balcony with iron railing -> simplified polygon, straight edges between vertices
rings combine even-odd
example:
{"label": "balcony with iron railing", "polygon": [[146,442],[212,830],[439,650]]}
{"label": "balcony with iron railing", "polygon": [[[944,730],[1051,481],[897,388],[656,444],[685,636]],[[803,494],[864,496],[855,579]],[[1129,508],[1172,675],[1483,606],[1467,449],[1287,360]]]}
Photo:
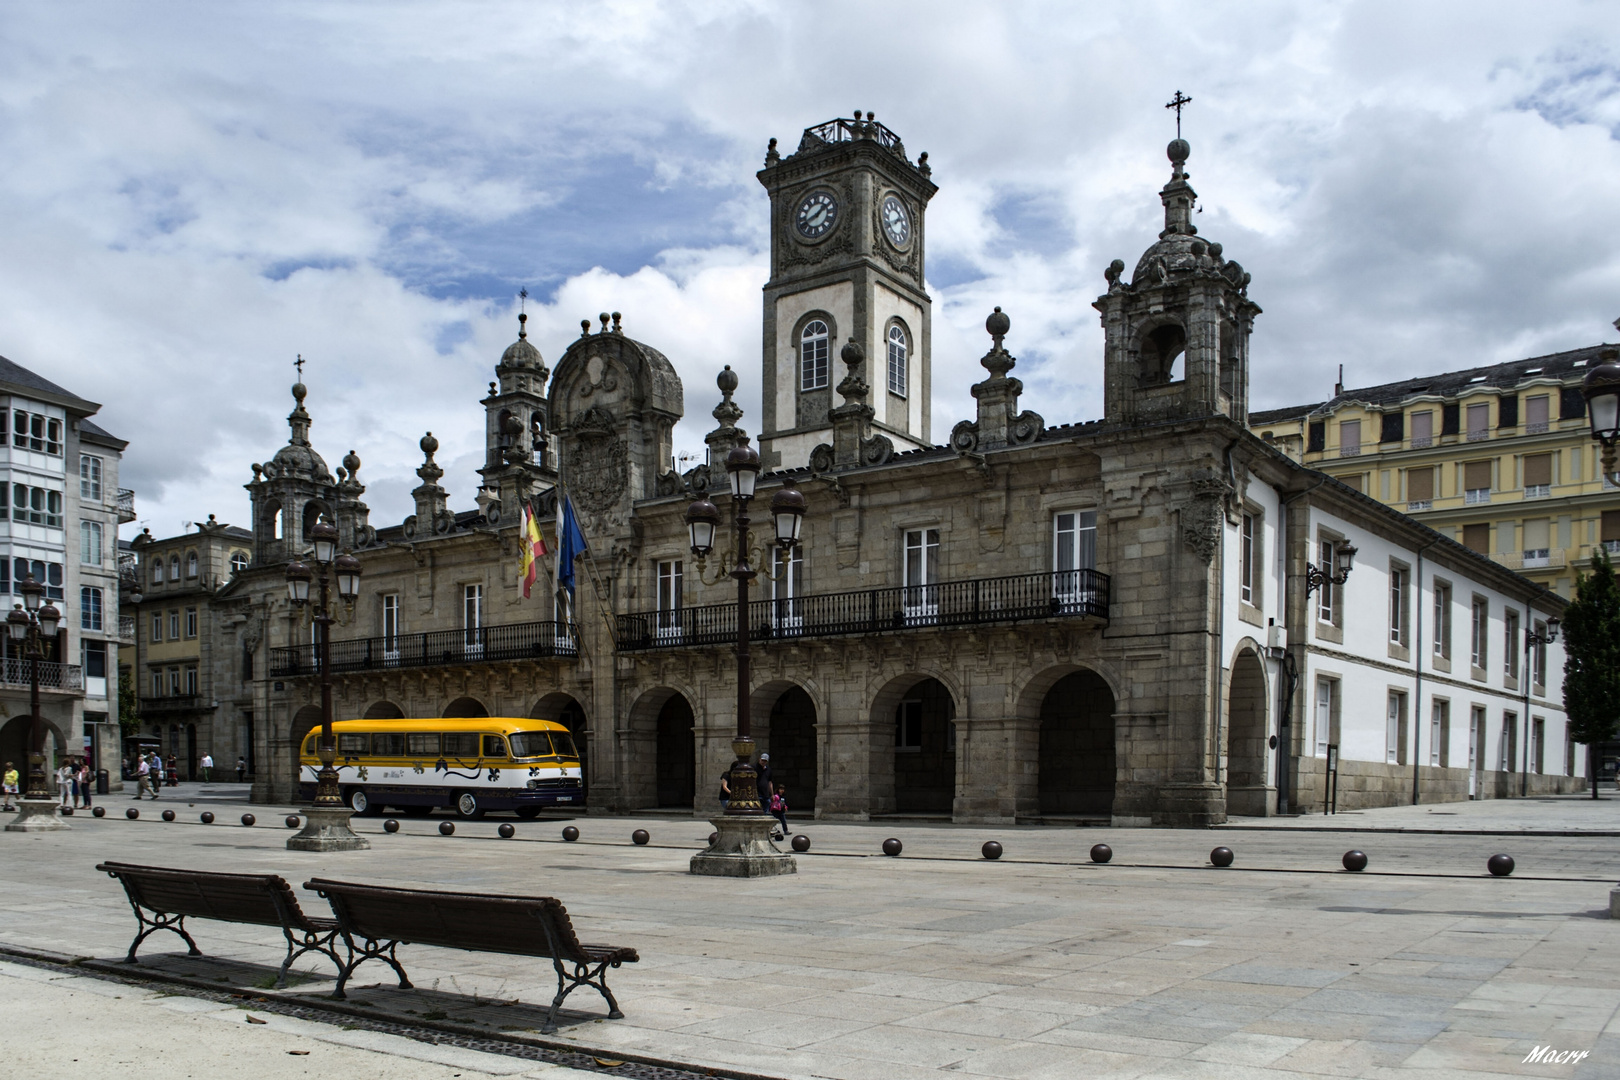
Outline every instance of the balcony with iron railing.
{"label": "balcony with iron railing", "polygon": [[117,516],[120,523],[128,523],[136,520],[137,516],[134,506],[134,491],[130,489],[118,489],[114,503]]}
{"label": "balcony with iron railing", "polygon": [[[84,688],[82,669],[79,665],[72,665],[42,660],[38,662],[39,684],[41,691],[75,693],[83,692]],[[0,664],[0,684],[10,688],[28,689],[31,685],[31,660],[19,657],[6,657]]]}
{"label": "balcony with iron railing", "polygon": [[176,694],[151,697],[140,697],[139,702],[139,710],[142,715],[151,715],[195,711],[204,708],[201,694]]}
{"label": "balcony with iron railing", "polygon": [[136,618],[132,616],[118,616],[118,639],[121,644],[134,644],[136,635]]}
{"label": "balcony with iron railing", "polygon": [[[570,659],[578,656],[577,629],[573,623],[531,622],[469,629],[406,634],[331,642],[331,673],[338,673],[446,666],[505,661],[561,658]],[[319,665],[314,644],[271,649],[270,672],[271,677],[295,677],[319,674]]]}
{"label": "balcony with iron railing", "polygon": [[[749,636],[754,641],[764,643],[822,637],[959,627],[1054,618],[1086,618],[1107,622],[1109,609],[1110,576],[1092,569],[1034,574],[760,600],[748,604]],[[736,641],[737,606],[733,603],[622,615],[617,618],[618,647],[624,651],[726,645]]]}

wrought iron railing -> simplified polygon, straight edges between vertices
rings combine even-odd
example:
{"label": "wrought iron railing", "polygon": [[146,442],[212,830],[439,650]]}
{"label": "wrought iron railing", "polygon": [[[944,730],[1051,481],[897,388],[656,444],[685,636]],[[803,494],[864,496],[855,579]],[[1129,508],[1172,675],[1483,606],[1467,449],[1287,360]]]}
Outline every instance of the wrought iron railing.
{"label": "wrought iron railing", "polygon": [[[429,667],[500,661],[578,656],[577,630],[573,623],[530,622],[470,629],[408,634],[331,642],[331,673]],[[293,677],[320,673],[314,644],[272,649],[270,668],[271,677]]]}
{"label": "wrought iron railing", "polygon": [[136,512],[134,506],[134,491],[130,489],[118,489],[115,499],[115,509],[120,523],[128,523],[136,520]]}
{"label": "wrought iron railing", "polygon": [[118,636],[121,643],[133,644],[136,636],[136,618],[132,616],[119,616],[118,623]]}
{"label": "wrought iron railing", "polygon": [[202,697],[197,694],[186,694],[182,695],[168,695],[152,697],[140,697],[139,702],[139,709],[142,714],[150,714],[194,710],[202,707]]}
{"label": "wrought iron railing", "polygon": [[[82,691],[84,686],[81,666],[48,661],[38,661],[39,684],[42,689],[66,691]],[[25,658],[7,657],[0,666],[0,682],[8,686],[29,687],[31,683],[31,661]]]}
{"label": "wrought iron railing", "polygon": [[805,136],[813,137],[825,143],[835,143],[866,139],[875,140],[881,147],[903,153],[903,145],[898,135],[884,125],[873,120],[862,120],[858,115],[854,118],[839,118],[805,129]]}
{"label": "wrought iron railing", "polygon": [[[755,601],[749,604],[749,635],[753,641],[775,641],[1066,617],[1108,618],[1110,576],[1094,570],[1077,570],[825,594]],[[729,644],[736,640],[736,604],[720,604],[617,616],[618,647],[627,651]]]}

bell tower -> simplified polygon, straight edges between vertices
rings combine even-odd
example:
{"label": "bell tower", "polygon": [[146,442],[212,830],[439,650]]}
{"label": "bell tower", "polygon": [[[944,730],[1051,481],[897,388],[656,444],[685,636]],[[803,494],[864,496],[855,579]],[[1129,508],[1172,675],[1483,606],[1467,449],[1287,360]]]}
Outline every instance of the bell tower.
{"label": "bell tower", "polygon": [[1166,148],[1173,174],[1160,193],[1166,224],[1157,241],[1142,254],[1128,283],[1124,277],[1125,264],[1116,258],[1105,272],[1109,290],[1095,302],[1105,331],[1105,416],[1110,423],[1136,423],[1220,414],[1247,424],[1249,388],[1249,341],[1254,317],[1262,310],[1246,296],[1250,278],[1239,263],[1224,258],[1222,245],[1200,238],[1190,219],[1197,199],[1184,166],[1190,154],[1190,145],[1179,136]]}
{"label": "bell tower", "polygon": [[902,450],[930,445],[930,394],[931,300],[924,290],[924,212],[935,191],[925,153],[911,164],[899,137],[868,112],[806,128],[795,153],[782,157],[773,138],[758,178],[771,199],[771,276],[764,288],[761,456],[766,469],[803,467],[817,445],[831,440],[837,358],[851,340],[872,360],[872,428]]}
{"label": "bell tower", "polygon": [[527,338],[527,313],[520,313],[518,339],[506,349],[495,369],[498,380],[489,384],[489,395],[481,402],[486,410],[486,459],[479,471],[483,481],[477,500],[488,524],[510,526],[518,523],[522,503],[539,486],[553,486],[556,478],[555,463],[551,458],[546,384],[550,374],[538,349]]}

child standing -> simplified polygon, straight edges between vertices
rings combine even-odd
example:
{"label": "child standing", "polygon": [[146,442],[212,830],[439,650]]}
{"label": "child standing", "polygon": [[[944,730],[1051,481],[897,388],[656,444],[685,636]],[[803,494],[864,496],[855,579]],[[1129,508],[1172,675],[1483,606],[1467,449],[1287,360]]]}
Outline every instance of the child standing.
{"label": "child standing", "polygon": [[789,830],[786,819],[787,803],[785,797],[786,790],[785,786],[780,784],[774,786],[769,802],[769,811],[780,823],[782,831],[782,836],[775,839],[783,839],[788,836]]}
{"label": "child standing", "polygon": [[5,763],[3,776],[0,780],[0,784],[3,788],[4,805],[2,810],[14,812],[13,798],[18,796],[19,775],[12,762]]}

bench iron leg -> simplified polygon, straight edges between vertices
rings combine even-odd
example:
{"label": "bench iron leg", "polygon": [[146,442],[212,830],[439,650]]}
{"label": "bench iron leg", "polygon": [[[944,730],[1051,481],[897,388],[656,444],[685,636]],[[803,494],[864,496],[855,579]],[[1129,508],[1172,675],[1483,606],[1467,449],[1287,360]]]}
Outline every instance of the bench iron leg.
{"label": "bench iron leg", "polygon": [[307,931],[301,932],[301,941],[290,928],[283,927],[288,943],[287,955],[280,967],[276,983],[276,988],[284,988],[286,981],[287,973],[292,962],[306,953],[317,952],[331,959],[338,969],[341,978],[346,964],[338,956],[335,950],[335,940],[340,932],[335,929],[324,935]]}
{"label": "bench iron leg", "polygon": [[124,962],[131,964],[137,963],[136,953],[143,941],[152,934],[160,930],[169,930],[178,934],[188,944],[188,956],[203,956],[195,942],[184,927],[185,916],[172,916],[165,913],[156,913],[154,918],[147,918],[138,906],[133,905],[140,928],[130,947]]}
{"label": "bench iron leg", "polygon": [[620,1019],[624,1016],[605,980],[605,971],[608,966],[619,967],[618,963],[601,962],[593,968],[589,964],[575,962],[571,973],[567,971],[562,961],[553,957],[554,968],[558,977],[558,991],[550,1006],[542,1033],[548,1034],[556,1032],[556,1020],[564,999],[575,989],[583,985],[592,986],[602,994],[609,1006],[608,1019]]}
{"label": "bench iron leg", "polygon": [[332,996],[337,999],[345,999],[344,987],[355,970],[367,960],[378,959],[390,965],[399,977],[399,989],[414,988],[394,953],[399,942],[394,940],[383,943],[367,938],[363,947],[357,949],[350,935],[344,932],[343,936],[351,957],[347,964],[342,965],[337,984]]}

